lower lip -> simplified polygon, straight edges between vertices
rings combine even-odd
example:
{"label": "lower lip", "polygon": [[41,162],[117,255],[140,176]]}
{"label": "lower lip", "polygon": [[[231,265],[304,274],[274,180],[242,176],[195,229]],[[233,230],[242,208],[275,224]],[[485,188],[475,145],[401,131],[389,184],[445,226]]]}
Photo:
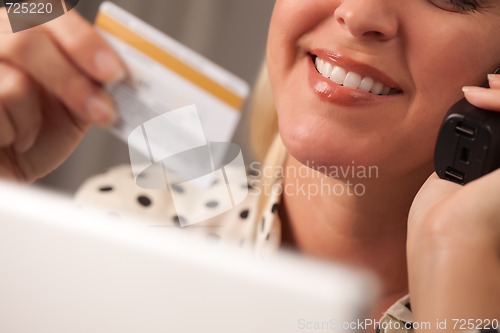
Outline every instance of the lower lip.
{"label": "lower lip", "polygon": [[323,100],[330,103],[342,105],[363,105],[382,102],[397,95],[378,95],[352,88],[341,86],[320,74],[309,57],[307,61],[309,65],[309,81],[312,88],[317,95]]}

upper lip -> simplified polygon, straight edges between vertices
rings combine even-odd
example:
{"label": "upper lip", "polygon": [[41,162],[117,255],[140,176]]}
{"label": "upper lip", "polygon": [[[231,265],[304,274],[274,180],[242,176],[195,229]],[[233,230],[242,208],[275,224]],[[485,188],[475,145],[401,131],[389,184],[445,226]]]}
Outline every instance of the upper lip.
{"label": "upper lip", "polygon": [[318,49],[310,52],[313,57],[317,56],[321,59],[330,63],[335,66],[339,66],[348,72],[354,72],[364,77],[369,77],[376,81],[381,83],[385,86],[401,91],[400,87],[394,80],[384,73],[376,68],[366,64],[361,63],[353,59],[344,56],[337,52],[332,52]]}

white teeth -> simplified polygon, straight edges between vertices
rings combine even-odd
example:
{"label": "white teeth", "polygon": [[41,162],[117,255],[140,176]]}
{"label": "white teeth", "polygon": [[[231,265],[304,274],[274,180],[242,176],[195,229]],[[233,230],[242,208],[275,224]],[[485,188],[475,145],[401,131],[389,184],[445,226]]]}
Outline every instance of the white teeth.
{"label": "white teeth", "polygon": [[375,83],[375,82],[372,78],[368,77],[367,77],[363,79],[358,89],[364,91],[369,92],[373,87]]}
{"label": "white teeth", "polygon": [[330,78],[332,81],[340,85],[344,84],[347,74],[345,70],[340,67],[336,66],[331,73]]}
{"label": "white teeth", "polygon": [[324,63],[319,57],[316,57],[315,64],[318,71],[318,72],[322,73],[323,69]]}
{"label": "white teeth", "polygon": [[381,93],[381,95],[388,95],[390,92],[391,88],[389,87],[384,87],[384,88]]}
{"label": "white teeth", "polygon": [[376,95],[389,95],[392,91],[391,87],[387,87],[379,82],[375,82],[371,77],[365,77],[353,72],[346,72],[346,70],[341,67],[332,65],[331,63],[324,61],[318,57],[315,58],[315,64],[317,71],[323,76],[340,85],[355,89],[358,89],[362,91],[370,92]]}
{"label": "white teeth", "polygon": [[346,78],[344,82],[344,86],[349,87],[357,90],[360,85],[362,80],[362,77],[358,74],[351,72],[349,72],[346,77]]}
{"label": "white teeth", "polygon": [[333,68],[333,66],[329,63],[325,63],[323,67],[323,71],[322,74],[325,78],[329,78],[331,75]]}
{"label": "white teeth", "polygon": [[376,82],[370,91],[372,93],[376,95],[380,95],[382,92],[384,88],[384,85],[382,83],[378,82]]}

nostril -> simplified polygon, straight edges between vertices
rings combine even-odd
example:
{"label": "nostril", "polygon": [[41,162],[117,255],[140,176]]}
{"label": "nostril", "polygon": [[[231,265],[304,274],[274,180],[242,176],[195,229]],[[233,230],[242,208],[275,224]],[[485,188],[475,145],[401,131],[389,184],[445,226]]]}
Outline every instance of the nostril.
{"label": "nostril", "polygon": [[365,34],[365,35],[371,37],[369,36],[379,39],[384,37],[384,34],[378,31],[371,31],[366,33]]}

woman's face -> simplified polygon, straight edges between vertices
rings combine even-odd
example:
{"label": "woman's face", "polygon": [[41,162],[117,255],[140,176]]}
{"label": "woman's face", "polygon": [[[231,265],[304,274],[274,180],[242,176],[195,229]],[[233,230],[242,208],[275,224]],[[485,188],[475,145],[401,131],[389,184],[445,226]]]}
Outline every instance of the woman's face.
{"label": "woman's face", "polygon": [[277,105],[280,129],[283,140],[291,154],[301,162],[323,166],[362,165],[379,167],[381,174],[396,176],[430,169],[435,140],[439,126],[447,110],[464,95],[460,88],[465,85],[481,85],[486,79],[486,75],[500,65],[500,1],[493,0],[277,0],[269,35],[267,56],[270,78]]}

